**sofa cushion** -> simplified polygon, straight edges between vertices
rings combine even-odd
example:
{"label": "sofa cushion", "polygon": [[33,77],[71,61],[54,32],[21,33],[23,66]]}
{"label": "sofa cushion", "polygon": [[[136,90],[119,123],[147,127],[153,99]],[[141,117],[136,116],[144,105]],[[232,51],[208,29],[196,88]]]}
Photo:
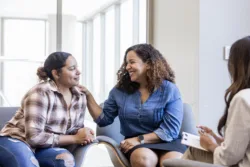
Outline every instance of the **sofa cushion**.
{"label": "sofa cushion", "polygon": [[18,107],[0,107],[0,129],[2,129],[4,125],[5,125],[7,121],[9,121],[18,109]]}

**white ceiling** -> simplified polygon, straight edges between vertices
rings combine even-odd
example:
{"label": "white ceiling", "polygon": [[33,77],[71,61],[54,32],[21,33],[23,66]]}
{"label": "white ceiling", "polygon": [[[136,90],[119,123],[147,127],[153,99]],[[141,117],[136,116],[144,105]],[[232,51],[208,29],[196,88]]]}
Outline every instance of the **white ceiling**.
{"label": "white ceiling", "polygon": [[[0,0],[0,17],[19,17],[40,18],[47,18],[48,14],[56,14],[57,9],[56,8],[56,4],[57,0]],[[113,2],[118,0],[63,0],[63,14],[67,14],[74,15],[76,16],[78,20],[80,20],[85,17],[86,17],[91,14],[95,11],[112,2]]]}

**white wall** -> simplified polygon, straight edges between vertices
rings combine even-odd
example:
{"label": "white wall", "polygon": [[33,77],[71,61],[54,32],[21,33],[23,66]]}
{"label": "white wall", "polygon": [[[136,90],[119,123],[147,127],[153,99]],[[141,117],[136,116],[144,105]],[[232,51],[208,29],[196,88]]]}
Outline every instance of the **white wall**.
{"label": "white wall", "polygon": [[180,0],[173,1],[169,0],[154,0],[153,39],[153,45],[157,48],[165,55],[176,72],[177,82],[183,96],[184,101],[192,104],[196,117],[198,123],[209,126],[214,129],[216,129],[218,121],[224,111],[224,94],[226,89],[230,83],[229,75],[227,69],[227,61],[223,59],[223,46],[230,45],[236,40],[250,34],[250,0],[191,0],[188,1]]}
{"label": "white wall", "polygon": [[231,45],[234,41],[245,36],[250,35],[250,1],[248,0],[200,0],[200,37],[199,41],[200,45],[199,60],[199,69],[200,73],[199,78],[199,95],[200,99],[199,108],[200,113],[199,116],[199,121],[203,124],[211,126],[215,129],[217,125],[219,119],[223,113],[225,105],[224,100],[224,95],[225,91],[230,84],[230,80],[229,75],[227,69],[227,62],[223,58],[223,47],[227,45]]}
{"label": "white wall", "polygon": [[[0,16],[0,38],[1,40],[3,38],[2,35],[2,20],[1,19],[2,19]],[[1,72],[3,68],[2,66],[2,62],[0,62],[0,78],[2,78],[2,72]],[[2,89],[3,85],[2,87],[3,82],[4,81],[0,80],[0,94],[2,90]],[[2,48],[1,50],[2,44],[0,39],[0,57],[1,55],[2,57]],[[2,100],[3,102],[1,95],[0,96],[0,104],[2,104]]]}
{"label": "white wall", "polygon": [[174,70],[176,75],[176,81],[181,91],[183,97],[183,101],[191,104],[196,114],[197,114],[198,102],[198,66],[199,32],[199,0],[187,0],[189,1],[181,0],[154,0],[154,4],[153,23],[153,45],[162,52],[171,66]]}

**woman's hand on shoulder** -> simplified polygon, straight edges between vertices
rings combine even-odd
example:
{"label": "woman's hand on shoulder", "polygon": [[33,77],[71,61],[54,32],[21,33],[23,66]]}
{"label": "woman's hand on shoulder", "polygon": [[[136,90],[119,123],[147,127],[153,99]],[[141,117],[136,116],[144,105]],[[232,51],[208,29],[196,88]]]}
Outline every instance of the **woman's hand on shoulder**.
{"label": "woman's hand on shoulder", "polygon": [[76,144],[86,145],[87,144],[92,143],[95,137],[94,135],[95,135],[93,130],[87,127],[83,127],[85,128],[80,128],[75,136],[76,140]]}
{"label": "woman's hand on shoulder", "polygon": [[200,133],[205,133],[209,134],[214,137],[215,141],[216,139],[217,144],[221,144],[224,140],[224,138],[215,134],[212,129],[211,129],[206,126],[199,125],[196,127],[200,129],[199,132]]}
{"label": "woman's hand on shoulder", "polygon": [[126,153],[135,146],[140,144],[140,143],[137,137],[132,137],[134,138],[129,138],[122,141],[121,140],[120,147],[122,152]]}
{"label": "woman's hand on shoulder", "polygon": [[86,96],[90,94],[90,92],[86,87],[82,85],[78,85],[77,87],[79,88],[81,92],[83,92]]}

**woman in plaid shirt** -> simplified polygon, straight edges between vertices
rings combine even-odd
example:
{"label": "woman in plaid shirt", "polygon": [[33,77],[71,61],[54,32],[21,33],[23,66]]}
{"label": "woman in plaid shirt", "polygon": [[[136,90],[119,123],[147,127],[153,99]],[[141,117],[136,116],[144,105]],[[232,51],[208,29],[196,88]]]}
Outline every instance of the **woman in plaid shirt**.
{"label": "woman in plaid shirt", "polygon": [[86,106],[86,97],[84,93],[80,92],[77,86],[79,83],[80,72],[77,67],[77,63],[75,59],[71,54],[63,52],[55,52],[48,56],[43,67],[38,68],[37,74],[41,82],[29,90],[23,98],[19,109],[13,117],[4,127],[0,133],[0,165],[3,166],[14,167],[18,166],[27,167],[49,166],[71,167],[75,166],[74,158],[68,150],[62,147],[75,144],[80,145],[84,145],[92,142],[94,138],[94,133],[91,129],[84,127],[84,118]]}

